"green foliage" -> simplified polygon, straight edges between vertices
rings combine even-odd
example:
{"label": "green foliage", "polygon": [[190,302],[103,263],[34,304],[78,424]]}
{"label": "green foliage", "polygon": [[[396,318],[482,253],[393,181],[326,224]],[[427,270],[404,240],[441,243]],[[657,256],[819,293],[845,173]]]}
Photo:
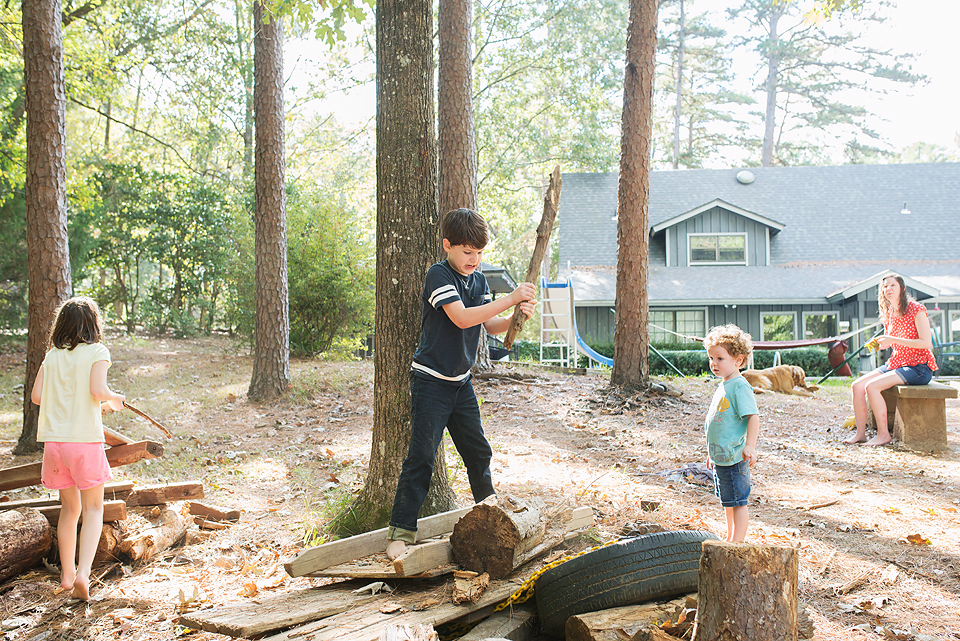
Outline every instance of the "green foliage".
{"label": "green foliage", "polygon": [[301,355],[314,355],[328,350],[336,344],[336,339],[360,339],[372,330],[375,291],[374,252],[363,230],[356,223],[356,213],[340,207],[321,193],[293,191],[288,202],[288,252],[290,331],[291,351]]}

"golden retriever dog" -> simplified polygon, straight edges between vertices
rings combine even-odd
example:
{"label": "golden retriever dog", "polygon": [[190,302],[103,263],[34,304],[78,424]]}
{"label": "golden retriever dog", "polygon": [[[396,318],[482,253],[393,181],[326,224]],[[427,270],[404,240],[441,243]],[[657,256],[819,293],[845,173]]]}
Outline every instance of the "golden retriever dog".
{"label": "golden retriever dog", "polygon": [[804,371],[800,366],[781,365],[761,370],[749,369],[742,372],[742,376],[751,384],[755,393],[760,394],[769,391],[806,396],[813,396],[812,392],[820,389],[815,385],[807,385]]}

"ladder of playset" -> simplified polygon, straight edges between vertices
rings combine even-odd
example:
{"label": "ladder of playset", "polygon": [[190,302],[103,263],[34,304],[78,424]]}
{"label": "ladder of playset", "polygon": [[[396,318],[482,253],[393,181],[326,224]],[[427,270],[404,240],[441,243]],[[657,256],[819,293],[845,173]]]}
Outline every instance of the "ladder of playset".
{"label": "ladder of playset", "polygon": [[549,283],[545,278],[541,278],[540,287],[541,313],[540,362],[569,368],[571,362],[572,334],[571,311],[572,304],[571,295],[571,290],[566,281],[555,283]]}

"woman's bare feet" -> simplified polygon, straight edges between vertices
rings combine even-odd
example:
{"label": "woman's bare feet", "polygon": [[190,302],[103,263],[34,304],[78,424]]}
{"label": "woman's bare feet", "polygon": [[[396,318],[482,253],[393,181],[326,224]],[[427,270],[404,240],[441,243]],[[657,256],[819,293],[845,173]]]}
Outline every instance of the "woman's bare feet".
{"label": "woman's bare feet", "polygon": [[89,590],[89,578],[78,574],[73,584],[73,590],[72,597],[83,601],[87,601],[90,599]]}
{"label": "woman's bare feet", "polygon": [[391,540],[388,544],[386,551],[387,556],[392,561],[406,552],[406,543],[403,541],[395,540]]}
{"label": "woman's bare feet", "polygon": [[880,446],[885,445],[891,442],[892,438],[888,435],[883,437],[878,434],[877,436],[864,443],[869,446]]}

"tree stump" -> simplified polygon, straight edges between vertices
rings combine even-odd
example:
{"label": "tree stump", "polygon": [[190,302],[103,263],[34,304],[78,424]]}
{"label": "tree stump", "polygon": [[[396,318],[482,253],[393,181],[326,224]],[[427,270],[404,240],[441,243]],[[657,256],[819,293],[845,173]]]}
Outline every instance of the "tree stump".
{"label": "tree stump", "polygon": [[545,530],[539,507],[533,506],[511,497],[491,497],[477,505],[456,523],[450,538],[454,556],[463,569],[481,574],[485,572],[494,580],[508,576],[523,560],[523,553],[535,547],[543,538]]}
{"label": "tree stump", "polygon": [[699,568],[699,606],[692,641],[797,641],[798,583],[798,555],[794,548],[779,546],[761,546],[705,540]]}
{"label": "tree stump", "polygon": [[33,508],[21,508],[19,509],[0,512],[0,531],[3,535],[0,539],[0,583],[39,563],[49,552],[53,539],[52,528],[46,518]]}

